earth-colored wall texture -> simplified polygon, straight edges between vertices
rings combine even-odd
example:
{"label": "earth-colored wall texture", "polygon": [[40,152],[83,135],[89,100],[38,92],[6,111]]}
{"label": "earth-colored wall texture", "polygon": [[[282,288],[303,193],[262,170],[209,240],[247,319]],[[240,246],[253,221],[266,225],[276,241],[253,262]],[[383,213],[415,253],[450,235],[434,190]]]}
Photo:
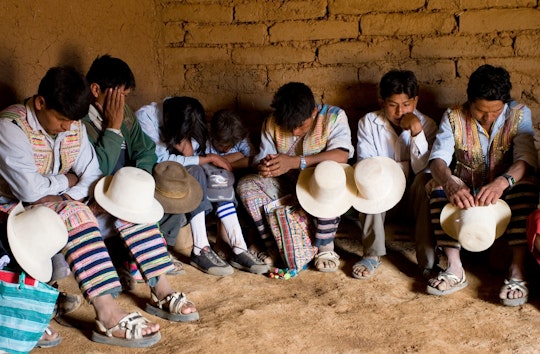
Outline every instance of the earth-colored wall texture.
{"label": "earth-colored wall texture", "polygon": [[85,72],[98,54],[109,53],[127,61],[136,75],[137,89],[129,99],[134,108],[170,95],[188,95],[198,98],[210,114],[220,108],[236,109],[255,132],[268,111],[272,96],[278,87],[289,81],[303,81],[312,88],[318,101],[340,106],[347,111],[353,129],[361,115],[377,107],[377,84],[382,74],[393,68],[409,69],[415,71],[420,83],[420,109],[438,120],[446,107],[464,101],[468,76],[480,65],[486,63],[503,66],[510,72],[514,88],[511,94],[531,107],[535,121],[540,121],[540,9],[538,0],[257,0],[173,0],[105,1],[3,0],[1,4],[0,79],[1,103],[31,95],[48,67],[64,63],[75,65]]}

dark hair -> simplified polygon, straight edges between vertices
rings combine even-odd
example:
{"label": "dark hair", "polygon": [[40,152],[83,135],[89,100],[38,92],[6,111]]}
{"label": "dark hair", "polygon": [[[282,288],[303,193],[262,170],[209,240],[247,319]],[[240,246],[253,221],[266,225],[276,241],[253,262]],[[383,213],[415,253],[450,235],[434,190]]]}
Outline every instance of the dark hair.
{"label": "dark hair", "polygon": [[379,91],[380,97],[384,100],[395,94],[406,94],[409,98],[413,98],[418,96],[418,84],[417,79],[415,75],[412,71],[406,70],[399,70],[393,69],[382,76],[379,86]]}
{"label": "dark hair", "polygon": [[52,67],[47,72],[40,82],[37,94],[45,99],[46,109],[52,109],[58,112],[62,115],[72,120],[80,120],[88,114],[88,110],[91,103],[91,93],[88,85],[83,75],[73,67],[68,66]]}
{"label": "dark hair", "polygon": [[205,114],[204,108],[197,99],[183,96],[184,97],[172,97],[165,100],[163,104],[163,125],[161,129],[161,134],[164,141],[169,150],[174,151],[174,145],[179,143],[183,140],[193,138],[199,145],[197,151],[199,155],[204,154],[206,149],[206,142],[208,138],[208,133],[206,125]]}
{"label": "dark hair", "polygon": [[470,76],[467,89],[467,93],[468,101],[471,102],[481,99],[492,101],[500,100],[506,103],[511,102],[511,97],[510,92],[512,88],[508,71],[502,67],[496,67],[487,64],[479,67]]}
{"label": "dark hair", "polygon": [[92,64],[86,76],[86,78],[89,84],[93,83],[97,83],[100,87],[101,92],[105,92],[106,89],[119,87],[123,85],[127,89],[135,89],[135,78],[128,64],[118,58],[111,57],[110,55],[106,54],[95,59]]}
{"label": "dark hair", "polygon": [[271,106],[274,110],[274,115],[277,125],[284,128],[287,131],[291,132],[302,125],[305,120],[311,116],[315,107],[315,101],[314,96],[310,88],[305,84],[297,82],[290,82],[280,87],[274,96]]}
{"label": "dark hair", "polygon": [[211,130],[211,137],[213,144],[228,145],[234,146],[235,145],[247,137],[248,133],[247,129],[243,125],[238,115],[230,110],[223,109],[216,112],[211,119],[210,132]]}

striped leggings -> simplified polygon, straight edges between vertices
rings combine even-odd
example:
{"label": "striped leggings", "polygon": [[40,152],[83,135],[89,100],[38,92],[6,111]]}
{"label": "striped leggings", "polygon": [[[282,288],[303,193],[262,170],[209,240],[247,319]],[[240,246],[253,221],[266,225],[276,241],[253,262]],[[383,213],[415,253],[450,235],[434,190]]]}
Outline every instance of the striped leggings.
{"label": "striped leggings", "polygon": [[[90,302],[95,297],[106,294],[117,295],[121,289],[119,279],[101,235],[95,217],[87,206],[82,203],[73,201],[57,202],[40,204],[55,211],[65,223],[68,233],[68,242],[62,251],[78,283],[80,289],[86,300]],[[119,235],[132,255],[142,275],[146,281],[164,274],[174,268],[157,224],[134,224],[123,221],[117,223]],[[12,209],[4,205],[1,209]]]}

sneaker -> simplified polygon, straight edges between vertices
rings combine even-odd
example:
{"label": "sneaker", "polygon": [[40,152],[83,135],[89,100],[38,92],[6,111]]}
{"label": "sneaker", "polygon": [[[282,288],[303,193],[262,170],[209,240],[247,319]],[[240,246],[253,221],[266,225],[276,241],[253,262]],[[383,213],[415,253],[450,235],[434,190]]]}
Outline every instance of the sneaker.
{"label": "sneaker", "polygon": [[224,276],[229,275],[234,273],[233,268],[219,257],[208,245],[202,249],[200,255],[195,255],[192,251],[190,264],[195,267],[206,273],[213,275],[220,276]]}
{"label": "sneaker", "polygon": [[236,254],[231,258],[230,263],[235,268],[246,271],[256,274],[263,274],[268,272],[268,265],[263,261],[248,251],[245,251],[240,254]]}
{"label": "sneaker", "polygon": [[267,265],[269,269],[279,266],[281,263],[281,256],[279,255],[279,251],[275,248],[271,248],[264,251],[260,251],[257,247],[252,246],[248,251],[255,257],[263,262]]}

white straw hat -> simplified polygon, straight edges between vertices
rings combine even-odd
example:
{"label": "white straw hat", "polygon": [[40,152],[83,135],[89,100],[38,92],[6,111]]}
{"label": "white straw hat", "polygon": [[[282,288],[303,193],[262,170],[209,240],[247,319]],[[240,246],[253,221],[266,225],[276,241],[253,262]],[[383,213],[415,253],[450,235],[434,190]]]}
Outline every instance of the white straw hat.
{"label": "white straw hat", "polygon": [[296,187],[296,192],[298,200],[303,209],[313,216],[323,218],[330,218],[337,217],[345,213],[351,206],[356,194],[356,190],[353,175],[353,168],[347,164],[341,164],[331,160],[321,162],[317,166],[304,169],[299,176]]}
{"label": "white straw hat", "polygon": [[491,204],[487,206],[477,206],[466,209],[462,209],[450,203],[449,203],[441,210],[440,221],[443,231],[451,237],[459,241],[462,247],[468,251],[477,252],[484,251],[492,245],[495,239],[503,235],[510,221],[511,215],[511,211],[507,203],[502,200],[498,200],[496,204]]}
{"label": "white straw hat", "polygon": [[154,178],[148,173],[141,169],[133,167],[123,167],[116,172],[113,176],[107,176],[100,179],[95,187],[94,196],[99,205],[109,213],[118,218],[129,222],[138,224],[155,223],[163,217],[164,211],[160,203],[154,198],[155,184]]}
{"label": "white straw hat", "polygon": [[38,206],[25,210],[21,202],[9,213],[7,224],[7,236],[10,249],[15,259],[22,269],[32,277],[42,282],[47,282],[51,279],[52,273],[52,262],[51,258],[61,250],[66,244],[68,240],[68,233],[65,224],[57,213],[50,209],[44,206]]}
{"label": "white straw hat", "polygon": [[354,178],[358,194],[352,205],[357,210],[366,214],[376,214],[384,212],[394,207],[401,199],[404,193],[406,185],[406,180],[403,170],[397,162],[390,158],[381,156],[362,159],[354,167]]}

